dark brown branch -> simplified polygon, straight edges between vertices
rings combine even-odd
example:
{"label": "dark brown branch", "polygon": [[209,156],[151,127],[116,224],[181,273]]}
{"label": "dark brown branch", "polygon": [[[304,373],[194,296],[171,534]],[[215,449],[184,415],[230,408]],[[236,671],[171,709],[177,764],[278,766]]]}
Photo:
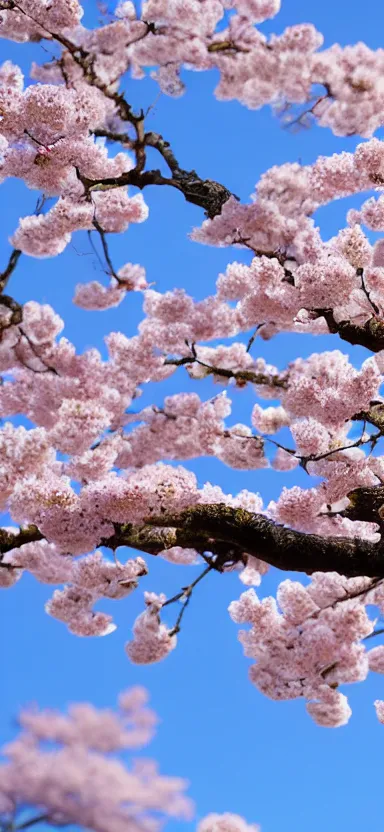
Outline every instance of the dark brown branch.
{"label": "dark brown branch", "polygon": [[[0,272],[0,294],[2,294],[19,261],[22,251],[17,249],[13,249],[10,255],[7,266],[1,274]],[[45,198],[44,193],[37,201],[35,209],[35,214],[38,216],[41,212],[45,203]],[[27,133],[26,129],[24,132]]]}
{"label": "dark brown branch", "polygon": [[[154,555],[173,546],[193,548],[202,553],[209,552],[214,554],[218,565],[241,562],[245,551],[284,571],[295,571],[310,574],[316,571],[330,572],[335,571],[348,577],[363,576],[382,578],[384,574],[384,542],[375,543],[357,538],[325,537],[299,532],[279,525],[264,516],[222,504],[194,506],[179,514],[150,518],[141,526],[116,524],[114,536],[101,540],[99,544],[114,550],[123,545]],[[15,536],[0,529],[0,550],[2,554],[25,543],[42,539],[43,536],[35,526],[31,526]],[[375,510],[384,497],[384,488],[375,497]],[[369,499],[381,489],[365,489]],[[373,511],[368,519],[375,520]],[[361,510],[357,518],[361,519]],[[356,497],[351,495],[356,504]]]}
{"label": "dark brown branch", "polygon": [[147,132],[144,137],[146,145],[153,147],[162,155],[168,166],[171,172],[177,176],[181,173],[186,173],[182,171],[169,143],[159,134],[154,132]]}
{"label": "dark brown branch", "polygon": [[[35,542],[44,539],[44,537],[37,527],[33,525],[20,529],[17,534],[13,534],[0,527],[0,554],[3,555],[15,548],[19,548],[26,543]],[[1,564],[2,566],[6,566],[6,564]]]}
{"label": "dark brown branch", "polygon": [[329,309],[316,310],[319,317],[324,317],[331,333],[338,334],[341,339],[353,345],[360,345],[375,353],[384,349],[384,321],[374,317],[370,318],[364,325],[359,325],[349,321],[336,322],[334,318],[333,311]]}
{"label": "dark brown branch", "polygon": [[219,52],[224,53],[248,53],[252,50],[246,48],[242,48],[229,39],[225,41],[215,41],[208,45],[207,50],[210,53],[215,53]]}
{"label": "dark brown branch", "polygon": [[96,219],[94,217],[93,224],[99,235],[101,242],[106,263],[108,267],[108,272],[110,276],[114,278],[119,282],[121,282],[113,266],[109,252],[108,245],[106,241],[106,236],[105,232]]}
{"label": "dark brown branch", "polygon": [[384,433],[384,404],[381,402],[377,402],[373,401],[368,411],[361,411],[357,413],[352,417],[352,421],[362,421],[367,424],[367,422],[376,427],[382,432]]}
{"label": "dark brown branch", "polygon": [[[26,820],[16,825],[11,827],[13,832],[21,832],[21,830],[25,830],[36,824],[43,823],[45,824],[51,821],[51,816],[47,813],[41,814]],[[64,824],[60,824],[61,826]]]}
{"label": "dark brown branch", "polygon": [[258,373],[248,370],[233,371],[226,368],[220,368],[206,363],[198,359],[195,353],[193,355],[175,359],[167,358],[164,362],[165,365],[181,366],[187,366],[196,363],[207,370],[206,375],[214,375],[221,376],[228,379],[235,379],[237,386],[243,386],[249,382],[255,384],[273,386],[282,389],[286,389],[288,385],[288,379],[277,375],[270,375],[262,373]]}
{"label": "dark brown branch", "polygon": [[22,320],[22,306],[16,301],[11,297],[7,295],[0,295],[0,306],[3,306],[10,310],[12,314],[9,321],[1,326],[0,331],[0,341],[2,336],[2,332],[7,329],[11,326],[20,324]]}
{"label": "dark brown branch", "polygon": [[[204,208],[207,217],[212,218],[221,213],[222,207],[232,195],[228,189],[214,180],[203,180],[193,171],[186,171],[180,168],[167,142],[158,133],[144,133],[144,123],[145,115],[142,109],[138,114],[134,113],[131,106],[121,93],[111,90],[97,75],[94,68],[94,55],[81,48],[62,35],[47,30],[47,33],[70,53],[73,59],[81,68],[87,82],[98,89],[115,104],[117,113],[122,120],[132,124],[137,138],[132,143],[123,133],[124,139],[128,139],[136,157],[136,165],[134,169],[116,178],[109,178],[98,181],[92,181],[81,175],[77,168],[77,174],[88,194],[91,190],[120,187],[130,184],[141,189],[149,184],[169,185],[181,191],[187,201]],[[160,171],[144,171],[146,160],[146,145],[156,147],[166,161],[172,173],[172,179],[162,177]],[[18,6],[16,2],[12,2],[11,8],[17,9],[31,19],[35,19]],[[153,23],[146,23],[146,34],[155,31]],[[114,136],[109,130],[104,135]],[[4,5],[0,2],[0,8]]]}
{"label": "dark brown branch", "polygon": [[3,292],[11,276],[17,265],[19,259],[22,253],[21,250],[13,249],[9,258],[8,264],[2,273],[0,273],[0,293]]}
{"label": "dark brown branch", "polygon": [[384,634],[384,628],[380,628],[376,630],[375,630],[367,636],[366,637],[362,639],[362,641],[366,641],[367,640],[383,634]]}
{"label": "dark brown branch", "polygon": [[49,372],[57,376],[60,375],[56,368],[46,362],[34,343],[21,326],[20,325],[19,330],[22,337],[27,342],[30,349],[32,353],[38,360],[42,364],[44,369],[39,370],[30,366],[26,363],[25,358],[21,358],[17,353],[17,349],[19,345],[20,341],[15,345],[14,350],[16,355],[19,360],[25,367],[33,372],[38,373],[47,373]]}
{"label": "dark brown branch", "polygon": [[156,555],[162,550],[176,545],[214,553],[224,563],[241,561],[244,552],[251,554],[284,571],[296,571],[310,574],[316,571],[335,571],[348,577],[364,575],[370,577],[384,577],[384,544],[358,539],[331,537],[326,538],[292,530],[276,524],[266,517],[220,504],[195,506],[178,515],[152,519],[141,527],[117,526],[115,535],[102,543],[113,548],[125,545]]}
{"label": "dark brown branch", "polygon": [[106,190],[131,185],[135,186],[141,190],[148,185],[167,185],[175,188],[183,193],[185,200],[205,209],[207,217],[212,218],[221,213],[222,207],[233,194],[227,188],[213,180],[203,180],[193,171],[188,172],[180,170],[177,176],[173,175],[172,178],[163,177],[159,170],[141,171],[135,168],[117,177],[112,177],[99,180],[91,180],[81,175],[77,168],[77,174],[87,193],[97,190]]}
{"label": "dark brown branch", "polygon": [[104,137],[111,141],[113,141],[133,148],[134,144],[134,140],[126,133],[119,133],[103,128],[99,129],[94,129],[92,132],[93,135],[97,137]]}
{"label": "dark brown branch", "polygon": [[186,587],[183,587],[181,591],[171,598],[166,601],[162,606],[162,609],[167,606],[175,602],[180,601],[182,606],[174,626],[169,633],[170,636],[174,635],[180,632],[182,619],[189,604],[194,589],[207,574],[214,569],[214,566],[211,562],[198,577],[190,584]]}
{"label": "dark brown branch", "polygon": [[[195,171],[187,171],[181,168],[169,143],[160,134],[153,132],[142,134],[140,142],[132,140],[126,133],[115,133],[109,130],[100,129],[93,132],[98,136],[104,136],[109,139],[129,146],[137,153],[140,143],[143,147],[143,153],[146,146],[154,147],[161,155],[166,162],[171,173],[171,178],[163,177],[158,170],[147,171],[143,174],[143,164],[137,164],[134,170],[117,178],[106,179],[94,182],[82,179],[87,191],[101,188],[106,189],[131,184],[141,189],[149,184],[164,184],[176,188],[182,192],[186,200],[205,209],[207,214],[211,218],[219,214],[223,205],[232,195],[223,185],[212,180],[202,180]],[[138,176],[141,172],[143,176]]]}
{"label": "dark brown branch", "polygon": [[366,444],[370,445],[370,454],[383,434],[381,430],[374,434],[369,435],[365,439],[365,430],[363,430],[362,436],[354,442],[334,448],[320,454],[313,454],[306,456],[295,454],[296,458],[300,458],[302,467],[308,472],[307,467],[309,462],[316,462],[325,459],[353,448],[358,448]]}

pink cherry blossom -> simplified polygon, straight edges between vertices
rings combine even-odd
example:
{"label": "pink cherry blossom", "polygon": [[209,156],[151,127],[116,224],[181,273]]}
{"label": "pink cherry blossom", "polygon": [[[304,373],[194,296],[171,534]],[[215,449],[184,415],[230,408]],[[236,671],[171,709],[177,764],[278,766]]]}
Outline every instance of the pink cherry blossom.
{"label": "pink cherry blossom", "polygon": [[106,309],[117,306],[121,303],[125,295],[124,291],[116,281],[109,286],[105,287],[97,281],[93,281],[87,284],[78,284],[75,289],[74,302],[79,307],[92,311]]}
{"label": "pink cherry blossom", "polygon": [[[259,691],[277,701],[302,698],[316,724],[332,728],[346,724],[351,711],[341,687],[384,669],[383,646],[366,647],[365,639],[377,634],[371,607],[384,611],[383,579],[356,575],[356,554],[348,560],[351,577],[312,570],[311,547],[345,551],[378,553],[384,513],[383,399],[384,240],[376,236],[384,231],[384,142],[373,134],[384,125],[383,83],[384,51],[363,44],[323,46],[323,35],[310,23],[258,27],[279,13],[281,0],[119,0],[115,9],[99,8],[101,20],[91,21],[78,0],[0,2],[0,36],[34,48],[40,41],[48,61],[39,64],[40,49],[28,71],[7,59],[0,67],[0,177],[39,194],[35,210],[30,206],[9,231],[12,249],[0,275],[0,503],[13,526],[0,529],[0,587],[10,589],[26,572],[53,589],[44,609],[78,637],[104,636],[114,632],[113,614],[98,607],[130,596],[151,567],[140,555],[118,559],[116,551],[134,546],[173,565],[204,567],[218,581],[235,572],[248,590],[229,605],[233,621],[247,626],[238,637],[252,663],[248,676]],[[122,719],[77,706],[67,717],[43,713],[24,716],[24,735],[12,745],[0,806],[41,804],[42,789],[50,821],[110,832],[156,830],[156,813],[174,816],[186,806],[179,782],[167,784],[144,763],[127,776],[119,763],[96,756],[137,742],[152,726],[140,692],[124,702],[134,739]],[[264,172],[241,201],[207,170],[204,180],[172,145],[172,131],[156,134],[155,110],[130,95],[148,75],[164,94],[178,99],[188,87],[191,71],[205,72],[216,78],[216,101],[233,101],[254,111],[268,104],[285,123],[321,126],[348,140],[332,155],[297,161],[295,153]],[[135,245],[136,224],[148,220],[148,186],[160,199],[173,188],[175,200],[186,200],[194,214],[190,243],[235,249],[214,280],[205,274],[203,293],[178,286],[164,291],[164,275],[127,260]],[[105,345],[78,353],[54,307],[13,291],[13,273],[20,259],[58,257],[77,237],[91,246],[95,280],[76,278],[74,305],[86,311],[112,310],[126,300],[117,315],[122,331],[103,332]],[[147,592],[125,652],[134,664],[149,664],[167,657],[175,647],[182,616],[203,573],[168,601],[162,593]],[[309,580],[282,580],[274,597],[263,597],[263,576],[277,559],[257,544],[257,535],[268,532],[286,569],[284,539],[308,548]],[[200,823],[200,832],[247,832],[251,827],[237,815],[210,815]],[[284,362],[285,335],[328,337],[327,351],[313,352],[312,346]],[[218,482],[205,482],[200,462],[208,456],[219,481],[225,466],[245,478],[227,494]],[[353,206],[331,234],[324,220],[327,205],[353,196]],[[282,483],[266,507],[257,490],[264,468]],[[111,793],[110,802],[87,803],[86,778],[100,774],[100,794]],[[113,234],[127,233],[124,259],[116,264]],[[59,743],[57,774],[49,752],[38,745],[45,739]],[[277,336],[276,366],[268,361],[269,341]],[[181,600],[181,616],[166,608]],[[383,722],[384,703],[376,701],[377,714]],[[52,288],[44,285],[39,294],[49,299]],[[167,390],[153,386],[169,380]]]}
{"label": "pink cherry blossom", "polygon": [[133,627],[133,640],[127,643],[126,648],[127,655],[134,664],[149,664],[160,661],[168,655],[176,646],[177,639],[175,634],[172,634],[162,622],[161,624],[159,612],[166,600],[165,596],[157,596],[153,593],[144,593],[146,610],[138,616]]}
{"label": "pink cherry blossom", "polygon": [[219,814],[211,813],[201,820],[198,826],[198,832],[259,832],[259,827],[255,824],[248,824],[241,816],[229,813]]}
{"label": "pink cherry blossom", "polygon": [[159,823],[172,818],[188,820],[192,817],[193,808],[191,800],[186,796],[186,782],[178,777],[167,777],[159,773],[157,765],[154,761],[141,759],[127,765],[126,755],[120,757],[122,750],[140,748],[152,738],[157,716],[146,706],[146,692],[140,688],[133,688],[120,695],[118,710],[94,708],[90,703],[78,703],[69,706],[67,715],[53,710],[24,709],[20,715],[20,734],[2,749],[0,808],[1,816],[7,818],[10,809],[25,819],[25,810],[34,808],[55,824],[72,824],[91,829],[117,832],[123,827],[134,832],[139,829],[151,830],[160,829]]}

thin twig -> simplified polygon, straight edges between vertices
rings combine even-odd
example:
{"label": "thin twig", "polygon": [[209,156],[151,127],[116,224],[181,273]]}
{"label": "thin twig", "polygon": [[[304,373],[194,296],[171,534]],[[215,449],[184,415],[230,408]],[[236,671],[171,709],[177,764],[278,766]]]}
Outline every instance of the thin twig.
{"label": "thin twig", "polygon": [[333,454],[359,447],[365,444],[371,444],[371,452],[383,434],[381,431],[364,439],[365,428],[363,434],[356,442],[344,446],[338,447],[318,455],[303,456],[299,457],[301,461],[300,464],[306,471],[307,462],[315,462],[327,458]]}
{"label": "thin twig", "polygon": [[0,273],[0,293],[2,293],[6,287],[8,282],[16,267],[19,259],[22,253],[19,249],[14,249],[12,251],[7,265],[2,273]]}
{"label": "thin twig", "polygon": [[100,237],[104,255],[109,271],[108,273],[120,283],[121,282],[113,266],[110,256],[108,246],[106,240],[106,236],[105,232],[101,226],[94,217],[93,224],[98,233]]}
{"label": "thin twig", "polygon": [[19,832],[39,823],[43,823],[51,821],[50,815],[46,813],[34,817],[21,823],[17,825],[12,827],[12,832]]}
{"label": "thin twig", "polygon": [[263,323],[259,323],[256,327],[253,333],[250,337],[247,344],[246,351],[248,353],[249,353],[257,335],[260,329],[264,324]]}
{"label": "thin twig", "polygon": [[186,609],[189,603],[193,591],[196,586],[208,573],[214,569],[214,564],[211,562],[195,580],[191,584],[186,587],[182,588],[182,590],[163,604],[162,608],[178,601],[182,601],[182,607],[177,618],[174,626],[169,633],[170,636],[177,634],[180,630],[181,622]]}
{"label": "thin twig", "polygon": [[164,362],[165,365],[182,366],[196,363],[206,369],[209,374],[220,376],[229,379],[233,379],[240,385],[249,382],[255,384],[265,384],[285,389],[287,386],[287,379],[283,379],[279,376],[273,375],[269,375],[262,373],[257,373],[250,370],[243,370],[235,371],[225,368],[221,368],[205,363],[198,358],[194,345],[190,345],[192,355],[178,359],[167,358]]}
{"label": "thin twig", "polygon": [[377,636],[380,635],[384,634],[384,628],[379,628],[381,629],[375,630],[370,634],[363,638],[362,641],[365,641]]}

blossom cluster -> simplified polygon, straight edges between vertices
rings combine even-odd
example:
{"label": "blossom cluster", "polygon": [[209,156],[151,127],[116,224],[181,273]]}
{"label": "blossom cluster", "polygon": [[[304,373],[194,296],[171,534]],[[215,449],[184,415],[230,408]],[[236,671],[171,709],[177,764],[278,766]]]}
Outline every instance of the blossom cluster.
{"label": "blossom cluster", "polygon": [[144,688],[136,687],[122,693],[119,698],[119,711],[110,709],[98,710],[88,703],[71,705],[66,716],[53,710],[22,710],[20,717],[21,734],[2,749],[0,800],[0,817],[5,826],[19,813],[24,812],[24,828],[29,827],[28,813],[33,824],[33,809],[38,810],[52,826],[72,824],[99,832],[120,832],[123,828],[135,832],[139,829],[158,830],[170,818],[191,819],[193,809],[191,801],[185,794],[186,782],[178,777],[167,777],[159,773],[156,762],[139,758],[128,768],[118,754],[125,749],[135,750],[147,744],[153,734],[156,716],[146,705],[147,694]]}
{"label": "blossom cluster", "polygon": [[83,9],[77,0],[56,2],[54,8],[44,0],[20,0],[13,6],[4,5],[0,22],[0,36],[18,41],[55,40],[70,43],[64,66],[56,63],[35,69],[35,78],[58,82],[64,79],[81,84],[82,76],[75,48],[92,57],[92,80],[96,79],[98,89],[115,90],[121,76],[129,69],[134,79],[142,79],[147,68],[157,67],[151,71],[164,93],[178,97],[185,89],[179,71],[184,67],[201,70],[217,69],[221,75],[216,94],[220,100],[237,99],[252,110],[282,99],[301,104],[310,101],[314,89],[316,97],[312,112],[322,126],[330,126],[336,134],[347,135],[353,132],[370,136],[383,122],[381,80],[384,58],[381,50],[372,50],[362,43],[342,48],[338,43],[322,51],[323,37],[311,24],[289,26],[281,35],[267,38],[255,25],[275,16],[280,8],[280,0],[189,0],[181,3],[174,0],[145,0],[139,16],[132,2],[119,2],[113,19],[93,31],[81,24]]}
{"label": "blossom cluster", "polygon": [[[239,631],[239,637],[246,656],[257,661],[250,668],[249,675],[253,684],[270,698],[281,701],[302,697],[307,700],[307,710],[317,724],[326,727],[340,727],[348,722],[351,712],[346,696],[338,690],[340,684],[358,682],[365,679],[370,669],[380,673],[384,673],[384,646],[367,650],[362,642],[373,633],[374,623],[367,614],[366,605],[375,603],[381,610],[383,605],[383,582],[379,583],[366,578],[347,579],[336,573],[314,573],[308,586],[289,579],[278,585],[277,600],[269,596],[260,601],[252,587],[230,604],[229,611],[232,618],[237,624],[249,624],[251,629]],[[380,704],[376,703],[379,719],[382,714]]]}
{"label": "blossom cluster", "polygon": [[[63,251],[77,230],[100,234],[110,284],[95,281],[75,286],[74,304],[88,311],[118,306],[129,291],[143,292],[144,317],[135,335],[113,332],[106,336],[107,358],[94,348],[81,353],[61,334],[65,324],[50,305],[29,301],[22,307],[4,296],[0,303],[0,507],[17,525],[36,529],[35,539],[19,545],[17,530],[1,561],[0,586],[11,587],[26,570],[45,583],[57,586],[45,610],[79,636],[104,636],[114,629],[112,617],[94,608],[101,599],[125,599],[148,569],[141,556],[121,562],[115,554],[117,529],[132,548],[145,548],[139,529],[157,529],[155,553],[173,564],[196,564],[205,553],[197,543],[183,549],[173,532],[172,517],[194,506],[217,503],[245,509],[300,532],[378,542],[384,509],[355,520],[349,499],[353,489],[380,489],[384,481],[384,456],[372,453],[384,433],[383,398],[384,349],[355,366],[339,348],[297,359],[280,369],[253,355],[256,335],[265,340],[280,332],[329,335],[347,323],[355,333],[382,333],[384,309],[384,241],[369,234],[384,232],[384,141],[370,136],[384,123],[382,84],[384,54],[362,45],[321,50],[322,36],[310,25],[297,25],[267,39],[255,26],[279,12],[280,0],[145,0],[140,15],[131,0],[120,2],[109,19],[93,31],[82,24],[83,10],[77,0],[21,0],[0,3],[0,36],[16,40],[52,42],[63,51],[47,65],[31,67],[32,84],[26,85],[20,68],[7,60],[0,68],[0,178],[16,177],[55,202],[48,209],[43,199],[34,214],[22,217],[11,238],[15,256],[52,257]],[[352,151],[319,158],[312,164],[287,163],[270,169],[261,178],[247,205],[232,196],[191,235],[194,241],[208,245],[241,247],[250,262],[232,262],[218,278],[215,293],[197,302],[181,288],[163,293],[152,288],[141,265],[128,262],[114,271],[104,235],[121,233],[149,216],[144,196],[131,191],[132,183],[144,188],[146,171],[144,116],[135,114],[121,92],[120,81],[128,69],[137,80],[149,69],[167,95],[182,94],[181,68],[219,71],[218,99],[236,99],[253,110],[267,104],[296,103],[337,135],[357,133],[367,139]],[[366,651],[363,642],[373,631],[366,604],[382,607],[382,589],[367,580],[316,573],[308,587],[290,581],[281,583],[277,598],[260,601],[252,588],[231,604],[231,617],[252,627],[240,636],[247,655],[256,660],[250,678],[262,692],[276,699],[305,697],[309,713],[320,725],[339,726],[349,719],[349,705],[337,686],[365,678],[369,668],[383,672],[383,648]],[[243,490],[233,498],[217,485],[199,483],[191,470],[176,463],[210,456],[233,469],[289,471],[300,465],[313,479],[314,487],[288,486],[264,508],[258,493]],[[145,592],[145,610],[137,617],[125,652],[140,665],[161,660],[176,647],[176,631],[162,621],[166,596]],[[168,395],[162,403],[131,410],[146,384],[162,382],[185,368],[193,383],[207,378],[228,389],[204,401],[195,391]],[[318,208],[348,195],[361,195],[361,206],[347,212],[346,227],[325,241],[313,218]],[[266,407],[256,400],[244,422],[233,421],[229,389],[236,395],[247,384],[256,398],[274,401]],[[258,585],[268,566],[254,553],[242,552],[240,580],[247,586]],[[202,823],[202,832],[246,832],[243,820],[211,816]],[[68,817],[92,828],[93,820],[86,814]],[[158,519],[168,518],[170,533],[158,533]],[[122,148],[113,156],[106,141],[112,137]],[[98,547],[111,547],[116,558],[109,560]],[[181,182],[183,171],[175,175],[171,161],[173,184]],[[61,723],[64,746],[71,731]],[[384,705],[377,703],[378,716],[384,722]],[[362,422],[362,431],[356,440],[355,423]]]}
{"label": "blossom cluster", "polygon": [[[147,706],[148,696],[146,689],[136,686],[120,694],[117,709],[97,709],[89,703],[78,703],[70,705],[66,714],[50,709],[24,708],[19,715],[20,732],[15,739],[1,748],[0,822],[5,826],[21,823],[25,830],[40,820],[53,827],[71,824],[97,832],[120,832],[124,829],[132,832],[161,830],[169,820],[190,821],[194,813],[193,803],[185,793],[188,784],[183,778],[160,775],[156,761],[140,757],[134,759],[129,767],[120,754],[124,751],[135,751],[145,746],[152,739],[157,721],[156,714]],[[259,827],[248,823],[239,815],[228,813],[220,814],[212,813],[200,819],[196,832],[259,832]]]}

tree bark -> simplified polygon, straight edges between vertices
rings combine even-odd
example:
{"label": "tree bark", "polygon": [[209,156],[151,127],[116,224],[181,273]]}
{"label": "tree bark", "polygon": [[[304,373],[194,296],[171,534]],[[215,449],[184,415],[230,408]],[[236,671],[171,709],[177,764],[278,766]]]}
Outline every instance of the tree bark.
{"label": "tree bark", "polygon": [[[116,524],[114,536],[100,540],[100,545],[113,549],[125,546],[154,555],[173,546],[193,548],[202,553],[208,552],[216,556],[218,569],[227,563],[241,562],[245,553],[250,554],[283,571],[295,571],[310,574],[317,571],[328,572],[334,571],[347,577],[363,576],[384,578],[384,540],[375,543],[357,538],[325,537],[296,531],[277,524],[263,515],[251,513],[241,508],[235,508],[222,504],[194,506],[179,514],[150,518],[140,526]],[[44,539],[43,535],[36,526],[31,526],[15,535],[0,530],[0,551],[1,555],[26,543]]]}

